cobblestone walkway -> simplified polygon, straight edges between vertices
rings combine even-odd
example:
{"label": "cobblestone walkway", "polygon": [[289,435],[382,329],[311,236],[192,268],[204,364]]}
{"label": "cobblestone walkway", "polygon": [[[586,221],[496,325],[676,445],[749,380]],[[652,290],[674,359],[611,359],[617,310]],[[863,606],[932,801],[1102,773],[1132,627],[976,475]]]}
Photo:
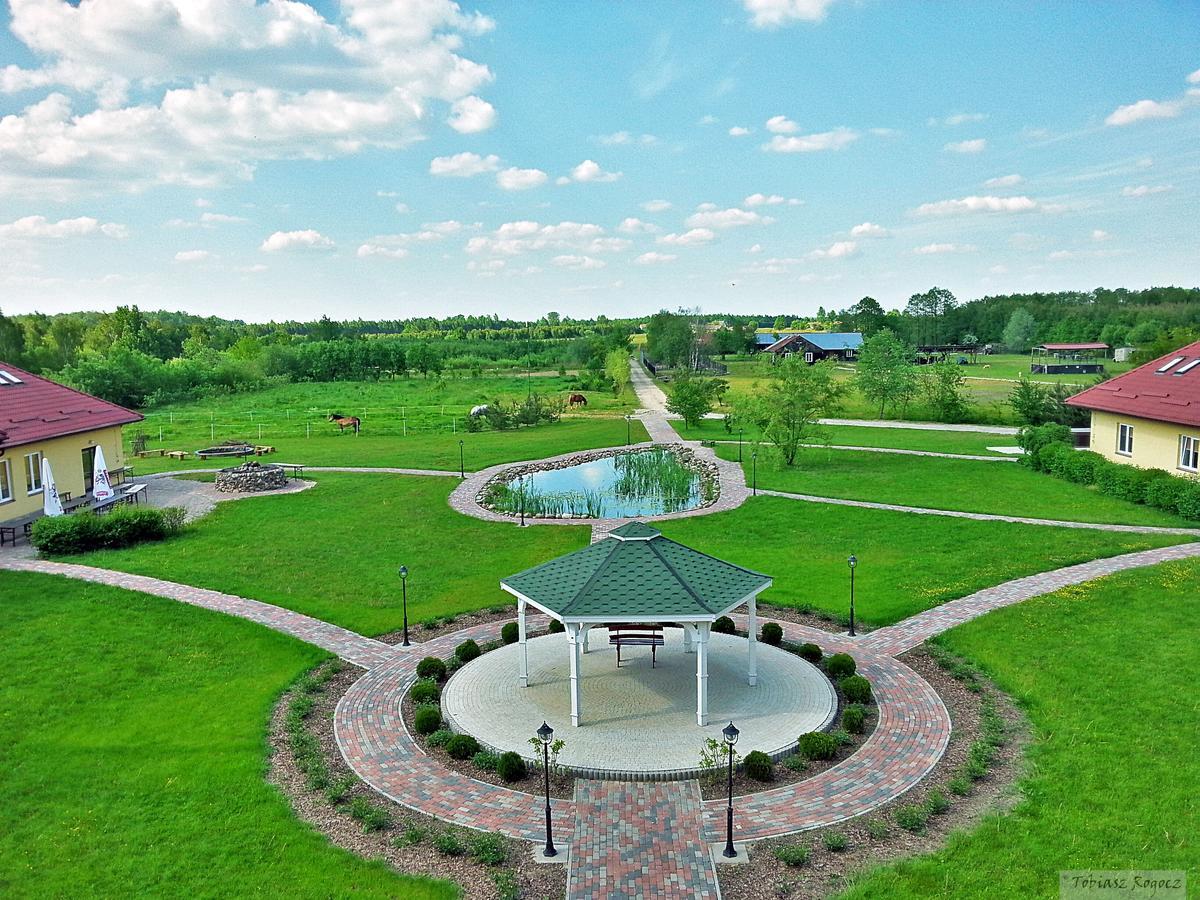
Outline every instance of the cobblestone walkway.
{"label": "cobblestone walkway", "polygon": [[702,839],[700,819],[701,801],[698,782],[635,783],[578,779],[575,790],[576,823],[570,850],[567,893],[568,900],[590,900],[594,898],[615,898],[667,900],[678,898],[720,898],[711,852]]}
{"label": "cobblestone walkway", "polygon": [[937,509],[839,498],[835,498],[771,490],[760,488],[758,494],[800,501],[881,510],[961,518],[982,521],[994,521],[1056,527],[1098,530],[1113,532],[1152,534],[1173,534],[1200,537],[1200,529],[1179,527],[1127,525],[1082,522]]}

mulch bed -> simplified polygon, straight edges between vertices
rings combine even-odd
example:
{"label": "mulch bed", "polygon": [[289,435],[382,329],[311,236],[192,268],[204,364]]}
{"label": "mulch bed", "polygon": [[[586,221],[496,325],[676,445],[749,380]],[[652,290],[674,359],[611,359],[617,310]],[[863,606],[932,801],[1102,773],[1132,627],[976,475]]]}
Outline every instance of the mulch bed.
{"label": "mulch bed", "polygon": [[[293,696],[291,691],[283,696],[272,714],[269,737],[271,752],[268,779],[288,798],[297,816],[327,836],[332,843],[365,858],[382,860],[403,874],[450,880],[458,884],[467,900],[495,900],[504,896],[494,880],[497,873],[513,877],[522,898],[563,897],[567,885],[564,865],[540,865],[533,862],[529,842],[507,839],[508,860],[502,867],[489,866],[476,862],[469,856],[445,856],[433,847],[434,836],[448,830],[458,832],[467,842],[479,832],[458,828],[388,800],[356,779],[345,804],[331,805],[322,791],[310,791],[291,751],[285,725],[288,706]],[[329,679],[323,690],[312,695],[316,705],[306,721],[310,732],[317,737],[334,780],[353,775],[338,751],[333,732],[333,716],[337,701],[362,674],[362,670],[349,665]],[[348,803],[352,797],[362,797],[391,812],[393,823],[383,830],[365,833],[361,824],[346,812]],[[419,829],[425,833],[421,842],[404,847],[404,835],[414,835]]]}
{"label": "mulch bed", "polygon": [[[773,619],[807,626],[835,634],[845,634],[848,626],[835,615],[819,611],[801,610],[786,606],[778,606],[767,603],[760,603],[756,609],[759,619]],[[875,629],[856,619],[855,626],[856,633],[865,634]]]}
{"label": "mulch bed", "polygon": [[[988,812],[1010,808],[1019,798],[1013,784],[1020,773],[1019,758],[1029,739],[1027,721],[1007,697],[977,674],[967,679],[978,687],[978,693],[943,669],[926,648],[918,648],[899,657],[933,686],[945,703],[953,722],[949,747],[933,771],[916,787],[870,814],[837,825],[749,844],[750,860],[745,865],[717,867],[723,895],[728,900],[761,900],[765,898],[821,898],[845,889],[854,873],[891,861],[941,848],[950,831],[970,826]],[[950,780],[961,773],[971,745],[980,735],[983,696],[991,696],[1006,726],[1006,739],[986,777],[974,782],[970,795],[957,797],[947,788]],[[923,832],[917,834],[901,829],[892,818],[897,807],[924,803],[935,789],[952,802],[947,812],[931,816]],[[792,868],[775,859],[775,849],[795,845],[809,847],[812,856],[806,865]],[[847,848],[839,852],[828,851],[824,843],[826,833],[836,832],[846,837]],[[886,822],[887,835],[872,838],[868,823]]]}
{"label": "mulch bed", "polygon": [[[495,622],[515,621],[515,607],[505,606],[420,622],[409,621],[409,637],[411,643],[419,643],[474,626]],[[393,645],[401,645],[403,638],[403,628],[374,638],[376,640]]]}

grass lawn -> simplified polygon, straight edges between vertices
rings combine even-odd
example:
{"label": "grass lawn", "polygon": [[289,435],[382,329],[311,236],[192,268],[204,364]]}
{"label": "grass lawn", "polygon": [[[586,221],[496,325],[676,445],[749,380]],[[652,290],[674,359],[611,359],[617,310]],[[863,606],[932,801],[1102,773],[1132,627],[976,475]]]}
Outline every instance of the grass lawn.
{"label": "grass lawn", "polygon": [[697,549],[772,576],[775,585],[762,595],[765,601],[790,606],[806,605],[838,614],[846,613],[848,598],[847,557],[854,552],[860,560],[856,573],[856,613],[861,620],[878,625],[889,624],[946,601],[1018,577],[1102,557],[1185,541],[1179,536],[1105,533],[1063,528],[965,520],[816,504],[760,496],[729,512],[659,523],[665,535]]}
{"label": "grass lawn", "polygon": [[515,600],[499,589],[498,579],[589,543],[588,527],[519,527],[467,517],[451,509],[446,500],[458,479],[354,474],[323,474],[315,487],[302,493],[224,503],[181,536],[159,544],[80,555],[71,561],[153,576],[232,593],[286,607],[370,635],[398,630],[402,623],[402,601],[397,569],[402,563],[409,568],[408,597],[410,622],[497,605],[515,605]]}
{"label": "grass lawn", "polygon": [[47,576],[0,572],[0,653],[5,670],[0,695],[0,893],[14,897],[182,897],[253,896],[454,898],[459,893],[453,885],[398,876],[380,863],[368,862],[338,849],[293,816],[284,798],[264,781],[266,721],[275,698],[288,683],[323,656],[320,651],[251,623],[146,595]]}
{"label": "grass lawn", "polygon": [[[950,453],[993,456],[1001,455],[988,450],[988,446],[1006,446],[1015,444],[1015,436],[966,432],[860,426],[824,426],[830,443],[837,445],[905,449]],[[732,435],[726,431],[723,422],[718,420],[703,420],[696,428],[687,428],[680,420],[671,423],[686,440],[738,441],[736,429]],[[758,429],[750,426],[744,433],[744,440],[748,442],[757,435]]]}
{"label": "grass lawn", "polygon": [[[314,426],[313,437],[285,437],[262,440],[278,450],[262,461],[279,461],[303,464],[423,468],[456,471],[459,467],[459,441],[463,440],[463,458],[467,472],[500,463],[536,459],[573,451],[626,444],[627,422],[620,418],[595,417],[563,419],[556,423],[510,431],[412,433],[408,435],[338,434],[335,426],[323,421],[319,433]],[[192,458],[182,461],[155,456],[129,460],[138,474],[204,467],[217,468],[237,463],[228,459],[199,460]],[[210,445],[206,429],[204,435],[193,435],[191,440],[165,441],[163,447],[193,450]],[[633,442],[649,440],[641,421],[633,420],[627,426]],[[247,439],[257,441],[255,432],[242,432]],[[135,429],[126,429],[126,438],[130,440]]]}
{"label": "grass lawn", "polygon": [[[1154,509],[1103,495],[1094,490],[1032,471],[1020,465],[851,451],[803,449],[794,467],[776,468],[769,455],[760,453],[757,475],[758,487],[813,495],[974,512],[1118,524],[1198,527],[1196,523]],[[737,459],[737,445],[719,445],[716,452],[725,459]],[[743,447],[743,465],[748,482],[753,478],[750,457]]]}
{"label": "grass lawn", "polygon": [[1193,686],[1200,670],[1197,654],[1200,639],[1195,588],[1200,581],[1200,562],[1194,560],[1123,573],[1001,610],[951,631],[938,641],[978,664],[1024,707],[1036,732],[1020,802],[1009,814],[990,816],[972,831],[953,835],[947,847],[931,855],[878,870],[858,882],[847,898],[1057,898],[1059,870],[1188,870],[1190,893],[1195,889],[1200,828],[1200,754],[1196,753],[1197,710]]}

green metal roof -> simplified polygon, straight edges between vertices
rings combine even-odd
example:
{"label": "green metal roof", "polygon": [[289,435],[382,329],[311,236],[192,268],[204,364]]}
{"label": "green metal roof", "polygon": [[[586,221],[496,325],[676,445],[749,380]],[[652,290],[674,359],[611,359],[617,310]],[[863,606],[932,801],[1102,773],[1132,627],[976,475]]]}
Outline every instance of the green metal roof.
{"label": "green metal roof", "polygon": [[677,618],[715,617],[751,594],[772,584],[770,577],[715,558],[665,538],[658,530],[642,522],[630,522],[616,529],[599,542],[503,579],[500,584],[566,619],[587,618],[657,618],[667,621]]}

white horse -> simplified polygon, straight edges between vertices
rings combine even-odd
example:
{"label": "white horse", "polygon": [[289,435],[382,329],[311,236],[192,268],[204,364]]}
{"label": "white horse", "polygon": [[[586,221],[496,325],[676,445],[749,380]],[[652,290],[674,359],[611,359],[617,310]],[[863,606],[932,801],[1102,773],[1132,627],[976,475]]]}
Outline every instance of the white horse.
{"label": "white horse", "polygon": [[477,405],[471,409],[469,415],[472,417],[478,417],[484,415],[489,411],[489,404],[484,404],[482,405]]}

